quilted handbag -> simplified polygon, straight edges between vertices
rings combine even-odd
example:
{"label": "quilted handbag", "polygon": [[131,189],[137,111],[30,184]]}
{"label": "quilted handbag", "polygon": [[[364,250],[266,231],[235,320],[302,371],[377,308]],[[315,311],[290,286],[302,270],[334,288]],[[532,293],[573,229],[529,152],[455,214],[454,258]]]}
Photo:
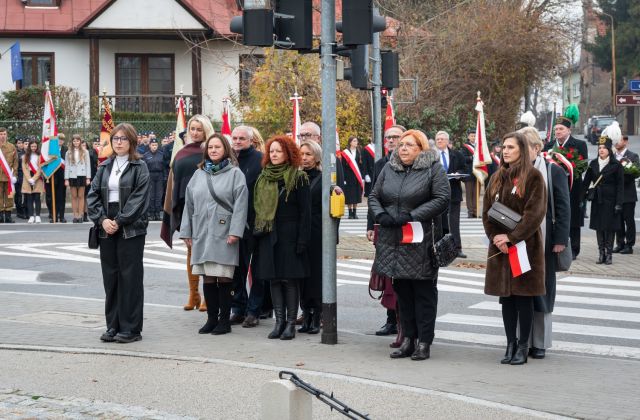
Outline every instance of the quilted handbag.
{"label": "quilted handbag", "polygon": [[445,267],[452,263],[457,258],[458,252],[453,236],[448,233],[436,242],[435,239],[435,225],[432,218],[431,224],[433,249],[433,257],[431,261],[434,268]]}
{"label": "quilted handbag", "polygon": [[521,220],[522,216],[505,205],[498,201],[498,195],[496,195],[496,198],[491,207],[488,211],[487,215],[489,220],[495,224],[505,229],[509,232],[513,231]]}

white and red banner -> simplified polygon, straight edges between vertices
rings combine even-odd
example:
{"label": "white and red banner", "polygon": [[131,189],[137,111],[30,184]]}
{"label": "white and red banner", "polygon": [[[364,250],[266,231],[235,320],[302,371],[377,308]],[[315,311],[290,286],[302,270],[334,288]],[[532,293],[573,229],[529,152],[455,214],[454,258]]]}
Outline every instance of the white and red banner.
{"label": "white and red banner", "polygon": [[421,222],[409,222],[402,226],[402,237],[401,242],[402,244],[421,243],[424,238],[424,233]]}
{"label": "white and red banner", "polygon": [[15,178],[12,169],[6,159],[1,149],[0,151],[0,168],[7,178],[8,179],[7,186],[8,191],[7,192],[7,196],[12,196],[15,191],[14,182],[15,184]]}
{"label": "white and red banner", "polygon": [[350,167],[356,178],[361,187],[361,191],[364,192],[364,180],[360,172],[356,157],[356,153],[351,152],[351,150],[347,148],[342,151],[342,156]]}
{"label": "white and red banner", "polygon": [[369,143],[364,149],[369,153],[371,157],[375,160],[375,152],[374,145],[371,143]]}
{"label": "white and red banner", "polygon": [[232,132],[230,124],[229,102],[229,98],[224,98],[223,101],[222,125],[221,130],[221,134],[229,141],[231,141],[231,136]]}
{"label": "white and red banner", "polygon": [[508,248],[509,261],[513,278],[517,277],[531,270],[531,268],[526,248],[526,241],[521,241],[516,244]]}
{"label": "white and red banner", "polygon": [[251,255],[248,267],[248,270],[246,278],[245,286],[247,294],[247,297],[249,297],[253,283],[252,272],[252,255]]}
{"label": "white and red banner", "polygon": [[181,150],[184,145],[184,141],[179,137],[179,134],[186,130],[185,105],[184,97],[180,96],[178,100],[177,109],[177,118],[175,131],[174,136],[174,141],[171,158],[171,164],[172,164],[176,154]]}
{"label": "white and red banner", "polygon": [[569,187],[571,191],[573,184],[573,166],[569,160],[565,156],[560,153],[552,152],[554,151],[544,152],[544,157],[546,161],[556,164],[563,167],[569,175]]}
{"label": "white and red banner", "polygon": [[483,183],[488,177],[488,169],[487,165],[492,162],[487,143],[485,128],[485,123],[483,105],[484,105],[478,94],[477,102],[475,110],[478,112],[476,130],[476,139],[473,160],[473,173],[479,182]]}
{"label": "white and red banner", "polygon": [[387,105],[386,110],[384,130],[385,132],[394,125],[396,125],[395,113],[394,111],[393,104],[392,100],[393,100],[392,96],[391,96],[387,94]]}
{"label": "white and red banner", "polygon": [[293,109],[292,132],[292,137],[298,146],[300,145],[300,141],[299,136],[301,130],[300,111],[300,102],[302,99],[302,97],[298,95],[297,90],[290,99],[293,103]]}
{"label": "white and red banner", "polygon": [[60,145],[58,141],[58,130],[54,105],[52,99],[51,92],[47,83],[47,88],[45,91],[45,96],[43,118],[42,138],[40,160],[41,168],[45,178],[49,179],[62,164]]}

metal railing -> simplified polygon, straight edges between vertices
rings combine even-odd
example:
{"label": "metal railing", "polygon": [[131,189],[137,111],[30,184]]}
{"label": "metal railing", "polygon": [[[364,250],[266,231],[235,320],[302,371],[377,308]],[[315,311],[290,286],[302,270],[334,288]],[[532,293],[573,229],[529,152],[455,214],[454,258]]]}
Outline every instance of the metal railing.
{"label": "metal railing", "polygon": [[[180,95],[162,94],[157,94],[153,95],[106,95],[106,98],[110,105],[113,112],[131,112],[154,113],[172,113],[176,112],[177,105]],[[200,110],[200,101],[198,97],[194,95],[182,95],[185,101],[185,114],[190,115]]]}

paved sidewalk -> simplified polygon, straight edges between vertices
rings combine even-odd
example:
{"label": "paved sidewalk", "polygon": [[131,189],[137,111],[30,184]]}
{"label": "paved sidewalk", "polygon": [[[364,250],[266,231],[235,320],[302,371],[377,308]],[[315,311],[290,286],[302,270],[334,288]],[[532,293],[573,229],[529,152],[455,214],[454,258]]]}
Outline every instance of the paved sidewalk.
{"label": "paved sidewalk", "polygon": [[[95,300],[0,292],[0,388],[19,390],[18,395],[42,395],[59,402],[77,398],[131,406],[133,413],[141,407],[170,415],[206,418],[259,418],[259,397],[261,384],[277,378],[277,371],[284,369],[295,370],[304,379],[374,418],[532,418],[558,415],[582,418],[637,418],[637,395],[640,361],[634,360],[582,356],[550,352],[544,361],[531,360],[524,366],[499,365],[503,349],[448,343],[437,339],[432,348],[432,359],[425,361],[393,360],[388,357],[390,339],[340,331],[340,344],[334,346],[319,344],[320,336],[299,335],[291,342],[265,339],[274,321],[264,321],[255,329],[233,328],[233,333],[221,336],[196,334],[203,321],[203,314],[165,305],[146,305],[145,310],[145,327],[142,341],[126,345],[99,342],[98,338],[103,329],[103,303]],[[314,400],[314,418],[342,418]],[[25,418],[12,415],[15,405],[0,408],[0,417]]]}

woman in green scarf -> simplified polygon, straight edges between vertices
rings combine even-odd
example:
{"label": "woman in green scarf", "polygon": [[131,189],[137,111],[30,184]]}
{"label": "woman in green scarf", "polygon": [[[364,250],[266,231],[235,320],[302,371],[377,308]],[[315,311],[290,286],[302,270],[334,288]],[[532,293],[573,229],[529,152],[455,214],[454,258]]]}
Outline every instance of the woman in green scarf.
{"label": "woman in green scarf", "polygon": [[311,215],[311,205],[309,183],[306,173],[300,170],[301,160],[299,149],[291,138],[286,136],[275,136],[267,141],[263,163],[263,170],[257,180],[254,190],[255,227],[256,245],[252,260],[253,274],[257,279],[270,281],[270,287],[276,320],[275,327],[267,338],[289,340],[295,337],[295,322],[299,305],[299,282],[309,275],[307,249],[310,235]]}

